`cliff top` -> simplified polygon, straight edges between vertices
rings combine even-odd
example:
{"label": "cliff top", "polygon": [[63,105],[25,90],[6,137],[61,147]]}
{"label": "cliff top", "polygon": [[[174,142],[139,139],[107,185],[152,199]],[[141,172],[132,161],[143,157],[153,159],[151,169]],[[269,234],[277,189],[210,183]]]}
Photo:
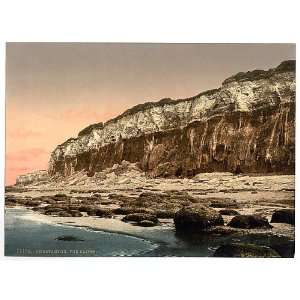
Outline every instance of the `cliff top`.
{"label": "cliff top", "polygon": [[275,68],[270,69],[266,71],[264,70],[256,70],[245,72],[240,72],[224,80],[222,84],[227,84],[234,81],[251,81],[270,78],[272,76],[276,73],[289,72],[295,72],[296,66],[296,61],[294,60],[288,60],[282,62]]}

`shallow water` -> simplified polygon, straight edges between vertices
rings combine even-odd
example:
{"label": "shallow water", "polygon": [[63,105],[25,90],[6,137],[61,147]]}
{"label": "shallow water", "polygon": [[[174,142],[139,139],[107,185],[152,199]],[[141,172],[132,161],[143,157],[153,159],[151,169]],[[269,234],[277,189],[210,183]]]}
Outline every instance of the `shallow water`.
{"label": "shallow water", "polygon": [[[94,231],[83,228],[50,224],[33,221],[27,218],[21,218],[32,212],[25,209],[15,209],[11,208],[5,210],[5,255],[8,256],[139,256],[155,249],[159,245],[146,240],[122,234],[104,232],[102,231]],[[62,236],[72,236],[78,239],[78,241],[63,241],[55,239]]]}

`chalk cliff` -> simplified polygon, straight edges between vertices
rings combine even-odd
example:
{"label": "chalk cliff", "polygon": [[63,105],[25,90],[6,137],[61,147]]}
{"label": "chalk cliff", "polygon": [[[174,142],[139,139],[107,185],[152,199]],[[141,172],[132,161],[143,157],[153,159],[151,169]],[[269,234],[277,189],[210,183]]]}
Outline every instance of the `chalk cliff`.
{"label": "chalk cliff", "polygon": [[295,154],[295,61],[284,61],[277,67],[267,71],[259,70],[239,73],[225,80],[220,88],[204,92],[193,97],[185,99],[173,100],[167,98],[157,102],[149,102],[135,106],[117,117],[105,123],[91,125],[81,131],[77,138],[71,138],[57,147],[51,154],[48,172],[50,176],[57,175],[68,176],[77,171],[86,170],[91,177],[96,172],[125,160],[131,162],[138,162],[142,170],[146,171],[151,176],[192,176],[201,172],[226,171],[252,173],[267,173],[276,172],[289,174],[294,172]]}
{"label": "chalk cliff", "polygon": [[35,183],[39,183],[50,180],[49,179],[49,176],[47,170],[40,170],[33,172],[22,175],[19,175],[16,179],[16,185],[26,185]]}

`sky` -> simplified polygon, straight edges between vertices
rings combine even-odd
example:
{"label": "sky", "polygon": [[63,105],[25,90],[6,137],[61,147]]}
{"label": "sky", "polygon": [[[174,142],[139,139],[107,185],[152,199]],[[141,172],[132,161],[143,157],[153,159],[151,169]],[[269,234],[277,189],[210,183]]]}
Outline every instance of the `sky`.
{"label": "sky", "polygon": [[295,44],[160,44],[76,43],[7,43],[6,54],[6,185],[14,184],[18,175],[41,169],[47,169],[50,154],[56,146],[71,137],[76,137],[79,131],[90,124],[106,121],[118,115],[134,105],[148,101],[157,101],[163,98],[179,99],[192,96],[209,89],[218,88],[223,80],[236,73],[256,69],[267,69],[275,67],[283,60],[295,59]]}

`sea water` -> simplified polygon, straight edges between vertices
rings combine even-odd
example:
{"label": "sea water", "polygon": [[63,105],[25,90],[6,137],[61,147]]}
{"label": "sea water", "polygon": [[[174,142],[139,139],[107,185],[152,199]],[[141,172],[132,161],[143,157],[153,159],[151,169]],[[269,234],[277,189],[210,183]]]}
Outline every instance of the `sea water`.
{"label": "sea water", "polygon": [[[5,255],[8,256],[143,256],[155,249],[157,245],[150,241],[143,239],[122,234],[89,230],[84,228],[44,223],[26,218],[26,215],[31,213],[29,210],[17,208],[10,208],[5,210]],[[57,237],[68,237],[72,237],[76,240],[58,240]]]}

